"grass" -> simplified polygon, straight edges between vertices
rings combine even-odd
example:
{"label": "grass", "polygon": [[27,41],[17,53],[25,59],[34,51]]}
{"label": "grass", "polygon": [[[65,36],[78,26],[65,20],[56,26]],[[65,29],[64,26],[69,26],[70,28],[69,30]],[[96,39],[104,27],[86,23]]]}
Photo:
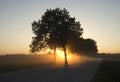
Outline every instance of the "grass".
{"label": "grass", "polygon": [[24,70],[30,69],[34,69],[41,68],[39,69],[46,68],[47,68],[53,64],[53,62],[49,62],[51,63],[44,63],[46,64],[41,63],[40,65],[40,63],[36,64],[32,65],[34,64],[24,65],[18,65],[12,64],[1,66],[0,67],[0,73],[10,72]]}
{"label": "grass", "polygon": [[104,60],[101,65],[97,72],[95,74],[91,82],[120,82],[120,60],[115,60],[109,59],[111,60]]}
{"label": "grass", "polygon": [[45,61],[45,58],[47,57],[42,56],[44,57],[40,56],[28,56],[24,55],[22,56],[0,56],[0,73],[4,73],[9,72],[17,71],[31,69],[35,69],[42,68],[40,69],[45,68],[47,68],[51,66],[52,64],[53,66],[53,60],[52,59],[49,61]]}

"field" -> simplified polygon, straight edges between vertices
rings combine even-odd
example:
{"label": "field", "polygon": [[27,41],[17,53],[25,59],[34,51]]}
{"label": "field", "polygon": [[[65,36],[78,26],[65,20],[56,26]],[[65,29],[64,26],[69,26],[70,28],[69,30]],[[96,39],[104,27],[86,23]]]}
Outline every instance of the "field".
{"label": "field", "polygon": [[104,59],[101,64],[98,70],[95,74],[92,80],[92,82],[120,82],[120,58],[114,58],[116,59],[112,58],[104,58]]}
{"label": "field", "polygon": [[[0,56],[0,73],[10,72],[15,71],[29,69],[41,68],[45,68],[50,67],[53,63],[53,62],[52,58],[53,60],[52,56],[49,55],[45,56],[41,55],[43,56],[37,55],[8,55],[6,56]],[[48,59],[49,57],[49,61]]]}
{"label": "field", "polygon": [[96,61],[96,59],[92,58],[83,58],[82,56],[82,60],[79,60],[80,62],[74,65],[69,65],[69,67],[67,68],[64,67],[64,60],[63,63],[59,62],[60,63],[53,63],[53,56],[49,55],[44,56],[34,55],[21,55],[19,56],[0,56],[0,82],[90,82],[91,79],[98,68],[100,64],[100,61]]}
{"label": "field", "polygon": [[[30,69],[41,69],[50,68],[63,67],[64,65],[64,55],[63,55],[59,57],[59,56],[60,55],[56,56],[56,62],[54,62],[54,56],[51,54],[41,54],[39,55],[6,55],[0,56],[0,73],[2,73],[16,71]],[[72,55],[70,58],[69,56],[68,63],[68,64],[79,63],[79,62],[82,63],[81,59],[80,61],[78,55],[76,59],[76,56],[73,57]],[[72,60],[74,59],[75,61]]]}
{"label": "field", "polygon": [[[110,56],[105,55],[101,56],[96,56],[96,58],[91,58],[81,57],[84,59],[79,60],[80,62],[75,65],[71,65],[69,68],[65,69],[64,66],[64,60],[62,63],[57,61],[55,64],[53,59],[54,59],[52,55],[8,55],[6,56],[0,56],[0,82],[20,82],[52,82],[50,81],[55,82],[120,82],[120,56],[116,56],[108,55]],[[17,78],[14,78],[15,77]]]}
{"label": "field", "polygon": [[[41,54],[39,55],[6,55],[0,56],[0,73],[2,73],[16,71],[28,69],[41,69],[50,68],[63,67],[64,65],[64,55],[60,56],[61,55],[56,55],[56,62],[54,62],[54,58],[53,54]],[[75,64],[84,62],[85,61],[81,60],[85,58],[83,56],[82,59],[79,59],[82,57],[76,56],[70,56],[69,54],[68,59],[68,64],[71,65],[75,65]]]}

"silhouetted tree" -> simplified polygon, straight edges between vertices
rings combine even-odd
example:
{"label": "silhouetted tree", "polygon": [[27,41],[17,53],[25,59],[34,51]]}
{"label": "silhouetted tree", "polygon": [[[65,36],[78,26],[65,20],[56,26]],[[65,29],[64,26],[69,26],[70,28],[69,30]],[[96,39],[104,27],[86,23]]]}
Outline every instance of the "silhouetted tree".
{"label": "silhouetted tree", "polygon": [[76,53],[80,53],[85,55],[90,56],[97,54],[98,50],[97,49],[96,41],[95,41],[91,39],[84,39],[81,37],[82,38],[75,37],[77,36],[72,35],[72,39],[71,37],[68,43],[68,45],[70,49],[73,53],[75,52]]}
{"label": "silhouetted tree", "polygon": [[84,49],[82,51],[86,54],[91,56],[97,54],[98,50],[97,49],[96,41],[95,41],[92,39],[84,39],[84,45],[82,49]]}
{"label": "silhouetted tree", "polygon": [[64,50],[65,60],[65,65],[66,67],[68,63],[67,62],[66,46],[68,41],[71,36],[71,33],[78,37],[80,37],[81,36],[83,31],[79,22],[76,22],[74,17],[70,17],[69,12],[64,8],[65,9],[56,8],[54,9],[47,9],[47,10],[44,14],[44,16],[43,14],[40,21],[39,19],[37,23],[35,20],[32,24],[32,30],[35,35],[33,38],[32,43],[30,46],[31,48],[31,52],[33,53],[40,50],[45,49],[47,47],[54,49],[54,53],[57,47],[64,49],[62,50]]}

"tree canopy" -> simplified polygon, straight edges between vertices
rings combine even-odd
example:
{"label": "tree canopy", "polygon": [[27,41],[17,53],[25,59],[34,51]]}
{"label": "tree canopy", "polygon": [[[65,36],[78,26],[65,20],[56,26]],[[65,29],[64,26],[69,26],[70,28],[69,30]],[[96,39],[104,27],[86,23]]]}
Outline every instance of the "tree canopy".
{"label": "tree canopy", "polygon": [[32,54],[33,53],[40,50],[45,48],[46,47],[52,48],[55,47],[59,47],[64,48],[66,46],[68,38],[72,36],[69,36],[74,33],[76,36],[80,37],[81,33],[82,35],[82,31],[83,31],[79,22],[76,22],[74,17],[70,17],[69,13],[65,8],[63,9],[58,8],[54,9],[47,9],[45,13],[44,12],[44,16],[43,14],[40,21],[40,18],[38,21],[34,21],[32,24],[32,30],[35,35],[33,38],[32,44],[30,45],[31,49]]}
{"label": "tree canopy", "polygon": [[83,37],[79,38],[73,35],[72,36],[69,40],[68,45],[68,46],[72,53],[79,53],[80,55],[84,54],[82,55],[93,56],[96,54],[97,54],[98,50],[97,49],[96,41],[95,41],[92,39],[84,39]]}

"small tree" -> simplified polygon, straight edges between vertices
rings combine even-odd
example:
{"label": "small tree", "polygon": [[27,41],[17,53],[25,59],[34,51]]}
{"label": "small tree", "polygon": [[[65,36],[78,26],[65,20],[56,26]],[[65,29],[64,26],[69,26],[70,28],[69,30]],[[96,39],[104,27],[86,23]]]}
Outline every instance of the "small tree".
{"label": "small tree", "polygon": [[81,47],[81,52],[82,52],[88,56],[95,56],[93,55],[97,54],[98,50],[97,49],[96,41],[95,41],[92,39],[84,39],[83,41],[83,45],[79,45],[83,47],[82,49]]}
{"label": "small tree", "polygon": [[97,49],[96,41],[95,41],[92,39],[85,39],[81,37],[82,38],[75,37],[77,36],[72,35],[72,39],[71,37],[68,43],[69,48],[73,53],[76,52],[74,53],[79,53],[80,55],[83,54],[89,56],[95,56],[93,55],[97,54],[98,50]]}
{"label": "small tree", "polygon": [[46,47],[54,49],[54,55],[57,47],[64,49],[62,50],[64,50],[65,60],[65,66],[67,67],[68,64],[67,61],[66,46],[70,37],[71,37],[71,34],[73,34],[78,37],[80,37],[81,36],[83,31],[79,22],[76,22],[74,17],[70,17],[69,12],[64,8],[65,9],[56,8],[54,9],[47,9],[47,10],[44,14],[44,16],[43,14],[40,21],[39,19],[37,23],[35,20],[32,24],[32,30],[35,35],[33,38],[32,43],[30,46],[31,48],[31,52],[33,53],[41,50],[46,48]]}

